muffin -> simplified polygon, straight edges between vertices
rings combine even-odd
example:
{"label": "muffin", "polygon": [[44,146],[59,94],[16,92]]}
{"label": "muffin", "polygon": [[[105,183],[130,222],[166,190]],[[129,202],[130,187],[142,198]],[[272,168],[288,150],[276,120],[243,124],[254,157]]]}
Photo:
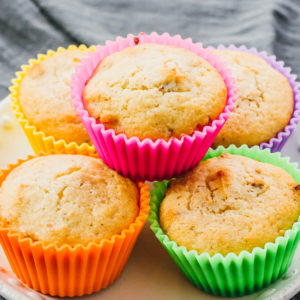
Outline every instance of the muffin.
{"label": "muffin", "polygon": [[84,155],[58,154],[52,154],[29,158],[0,171],[0,242],[12,269],[18,278],[30,287],[45,294],[53,296],[68,297],[80,296],[101,290],[116,280],[122,272],[143,226],[147,218],[149,207],[149,197],[148,186],[140,182],[135,183],[129,179],[123,177],[107,167],[100,159]]}
{"label": "muffin", "polygon": [[75,71],[75,67],[79,64],[81,59],[87,56],[88,51],[79,50],[80,49],[59,51],[43,60],[40,60],[35,64],[31,66],[20,83],[18,99],[21,110],[30,125],[34,126],[39,131],[44,132],[46,136],[52,136],[56,140],[63,140],[68,143],[75,142],[79,145],[83,143],[91,143],[88,134],[74,108],[72,102],[70,94],[70,88],[71,74]]}
{"label": "muffin", "polygon": [[191,169],[203,158],[217,134],[228,118],[234,107],[236,99],[236,88],[231,73],[211,50],[203,48],[200,43],[193,43],[191,39],[182,39],[179,35],[172,37],[166,33],[159,35],[155,32],[148,35],[141,32],[138,36],[119,37],[114,41],[107,42],[105,46],[99,47],[77,68],[70,86],[74,106],[89,134],[100,158],[111,168],[123,175],[134,179],[154,181],[177,177]]}
{"label": "muffin", "polygon": [[25,162],[16,168],[7,176],[0,189],[0,204],[1,218],[9,229],[22,233],[25,237],[29,237],[35,240],[60,245],[66,244],[73,245],[77,243],[85,243],[107,239],[127,228],[135,219],[138,213],[138,207],[139,193],[136,184],[129,179],[123,177],[107,167],[101,160],[87,156],[79,155],[58,154],[38,157]]}
{"label": "muffin", "polygon": [[292,88],[287,78],[269,64],[262,58],[253,54],[241,51],[219,49],[211,51],[226,63],[228,68],[232,70],[232,74],[236,81],[238,98],[235,108],[213,143],[213,148],[220,145],[227,146],[231,144],[239,145],[246,144],[250,146],[260,144],[268,141],[282,131],[289,122],[293,112],[294,104],[294,97]]}
{"label": "muffin", "polygon": [[160,207],[159,217],[161,226],[166,235],[180,246],[184,246],[189,250],[196,250],[200,253],[206,252],[212,255],[219,253],[225,255],[232,252],[238,254],[244,250],[251,252],[256,247],[263,247],[268,242],[274,242],[278,236],[283,236],[286,230],[290,229],[297,220],[300,214],[300,185],[296,183],[292,176],[281,168],[242,156],[225,153],[218,156],[199,163],[197,167],[184,176],[170,183]]}
{"label": "muffin", "polygon": [[202,161],[194,170],[180,178],[172,181],[164,181],[155,183],[151,196],[149,220],[151,229],[184,274],[194,285],[208,293],[220,296],[233,297],[244,296],[262,289],[268,286],[282,276],[289,269],[300,239],[300,225],[299,210],[300,194],[299,190],[300,172],[296,164],[290,163],[288,159],[280,156],[280,153],[271,153],[269,149],[260,150],[258,146],[249,147],[245,145],[238,147],[232,144],[229,148],[219,147],[215,149],[210,148]]}
{"label": "muffin", "polygon": [[223,78],[215,68],[207,61],[193,52],[183,48],[167,45],[146,43],[124,49],[108,56],[100,62],[86,85],[83,94],[85,107],[91,116],[104,125],[106,129],[114,129],[116,133],[124,133],[128,137],[136,136],[140,139],[149,138],[153,140],[160,139],[168,140],[173,137],[179,138],[183,135],[188,135],[208,124],[219,116],[224,109],[227,99],[227,90]]}

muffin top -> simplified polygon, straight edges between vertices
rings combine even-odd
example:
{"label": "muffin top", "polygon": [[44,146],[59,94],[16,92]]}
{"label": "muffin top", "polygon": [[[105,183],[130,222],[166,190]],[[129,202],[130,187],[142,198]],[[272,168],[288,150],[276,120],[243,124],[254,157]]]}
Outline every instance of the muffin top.
{"label": "muffin top", "polygon": [[0,210],[1,218],[10,229],[20,232],[36,240],[59,245],[67,243],[71,245],[108,238],[128,227],[135,219],[138,213],[138,206],[139,192],[135,183],[129,179],[125,178],[105,165],[100,159],[79,155],[60,154],[37,157],[23,163],[12,171],[5,179],[0,189]]}
{"label": "muffin top", "polygon": [[199,163],[197,167],[182,177],[170,183],[160,207],[160,223],[165,233],[174,241],[190,250],[196,250],[200,253],[207,252],[212,255],[219,253],[225,255],[230,252],[239,253],[243,250],[251,251],[255,247],[263,247],[268,242],[274,242],[276,237],[284,235],[285,231],[291,228],[293,223],[297,221],[300,213],[300,185],[296,184],[293,178],[281,168],[237,155],[232,155],[225,153],[220,156]]}
{"label": "muffin top", "polygon": [[43,61],[34,65],[26,74],[20,85],[19,98],[19,102],[22,110],[29,123],[37,128],[37,130],[42,131],[48,136],[52,136],[56,139],[62,139],[69,143],[73,141],[79,144],[86,142],[91,143],[88,134],[83,125],[73,106],[70,94],[70,87],[71,75],[75,70],[75,66],[79,64],[81,58],[87,56],[88,51],[72,50],[67,50],[61,53],[57,53]]}
{"label": "muffin top", "polygon": [[189,50],[177,47],[154,44],[143,44],[126,48],[107,57],[100,62],[86,86],[83,95],[85,106],[91,116],[99,122],[104,124],[106,128],[112,128],[118,133],[124,133],[129,137],[136,136],[141,139],[150,138],[154,140],[159,138],[168,139],[172,137],[180,138],[183,134],[192,134],[194,130],[198,129],[216,119],[225,107],[227,99],[227,90],[223,79],[216,69],[205,60]]}
{"label": "muffin top", "polygon": [[228,146],[231,144],[239,145],[246,144],[250,146],[259,144],[265,142],[274,137],[288,124],[293,112],[293,92],[288,79],[270,65],[263,59],[256,55],[239,51],[225,50],[213,50],[213,54],[218,55],[220,59],[226,62],[228,69],[232,70],[232,74],[236,81],[238,98],[234,110],[216,138],[213,144],[214,148],[220,145]]}

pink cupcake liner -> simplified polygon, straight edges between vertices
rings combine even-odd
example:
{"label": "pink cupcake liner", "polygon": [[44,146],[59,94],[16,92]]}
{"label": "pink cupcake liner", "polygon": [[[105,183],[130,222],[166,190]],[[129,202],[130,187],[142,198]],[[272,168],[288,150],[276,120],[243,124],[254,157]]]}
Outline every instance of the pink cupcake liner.
{"label": "pink cupcake liner", "polygon": [[297,75],[291,73],[291,68],[285,66],[283,61],[277,61],[274,55],[269,56],[265,51],[259,52],[256,48],[252,48],[248,49],[244,44],[238,47],[234,45],[230,45],[227,47],[223,45],[219,45],[216,47],[207,47],[210,49],[226,49],[236,51],[241,51],[253,54],[258,56],[262,58],[269,63],[272,67],[278,71],[287,78],[292,88],[294,96],[294,110],[289,123],[285,127],[282,131],[278,133],[276,137],[272,138],[267,142],[264,142],[259,145],[260,149],[264,149],[269,148],[273,152],[277,152],[281,151],[286,142],[293,132],[297,125],[300,119],[300,83],[296,81]]}
{"label": "pink cupcake liner", "polygon": [[[159,35],[156,32],[149,35],[142,33],[137,36],[130,34],[125,38],[117,37],[115,41],[107,41],[105,46],[98,46],[96,51],[90,53],[88,57],[82,60],[82,64],[77,67],[75,72],[72,77],[71,88],[71,94],[75,108],[82,120],[99,155],[108,166],[120,173],[133,179],[147,180],[152,181],[157,180],[168,179],[178,176],[192,168],[202,159],[212,143],[215,137],[225,123],[234,107],[237,96],[236,91],[235,83],[230,71],[225,68],[225,63],[221,62],[216,56],[211,54],[209,50],[203,48],[201,43],[192,43],[191,38],[183,39],[178,35],[172,37],[166,33]],[[222,113],[208,125],[204,126],[201,130],[197,130],[191,135],[185,135],[179,139],[177,138],[172,138],[167,141],[162,139],[154,141],[148,138],[141,140],[137,137],[127,137],[122,133],[117,134],[113,129],[105,129],[104,125],[96,122],[95,118],[91,117],[88,112],[84,107],[82,95],[86,82],[92,75],[99,62],[108,55],[128,47],[136,45],[138,43],[153,43],[177,46],[188,49],[207,60],[212,65],[217,69],[223,78],[228,90],[227,103]]]}

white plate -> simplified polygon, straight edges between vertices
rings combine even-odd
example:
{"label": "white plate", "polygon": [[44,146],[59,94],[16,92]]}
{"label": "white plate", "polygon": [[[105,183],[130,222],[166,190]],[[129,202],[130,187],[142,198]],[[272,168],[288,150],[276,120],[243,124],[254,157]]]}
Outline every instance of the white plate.
{"label": "white plate", "polygon": [[[90,300],[100,300],[104,299],[111,300],[120,299],[125,300],[170,299],[175,300],[184,299],[188,300],[199,299],[207,300],[220,299],[233,299],[215,297],[204,293],[196,288],[191,284],[186,279],[151,231],[148,222],[142,231],[125,269],[120,278],[113,284],[106,289],[92,295],[73,299]],[[32,154],[32,150],[26,139],[25,135],[14,117],[10,107],[8,97],[0,102],[0,169],[9,163],[15,162],[17,158],[25,158],[28,154]],[[292,265],[284,277],[266,289],[255,294],[240,298],[244,300],[265,299],[281,300],[290,298],[300,291],[300,249],[298,249],[294,259]],[[12,272],[5,257],[1,247],[0,248],[0,294],[10,300],[49,299],[57,299],[48,296],[42,295],[27,287],[18,280]],[[297,151],[297,131],[288,142],[283,152],[291,157],[293,161],[300,161],[300,157]],[[298,128],[298,137],[300,134]]]}

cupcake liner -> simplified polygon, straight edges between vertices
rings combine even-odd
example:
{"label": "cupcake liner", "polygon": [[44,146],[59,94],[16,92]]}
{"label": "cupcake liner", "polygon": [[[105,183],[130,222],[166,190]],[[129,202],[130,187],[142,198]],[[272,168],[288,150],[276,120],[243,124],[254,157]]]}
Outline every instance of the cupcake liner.
{"label": "cupcake liner", "polygon": [[[152,230],[158,239],[185,275],[194,285],[208,293],[224,296],[243,296],[261,289],[275,281],[285,273],[290,265],[299,241],[300,235],[300,218],[293,224],[292,228],[286,231],[284,235],[276,238],[274,243],[269,242],[265,244],[264,248],[256,247],[250,252],[242,250],[238,256],[234,253],[229,253],[225,256],[218,254],[211,256],[206,252],[199,254],[195,250],[189,251],[183,246],[178,246],[176,242],[170,240],[168,236],[164,233],[159,223],[159,208],[167,187],[168,181],[154,183],[154,188],[151,192],[150,210],[149,219]],[[289,163],[289,158],[282,158],[279,153],[271,153],[269,149],[260,150],[258,146],[250,148],[244,145],[238,148],[232,144],[229,148],[219,147],[215,150],[210,149],[203,160],[218,156],[224,152],[241,155],[267,163],[280,167],[289,173],[298,182],[300,182],[300,172],[296,164]]]}
{"label": "cupcake liner", "polygon": [[224,45],[220,45],[215,48],[213,47],[208,47],[211,49],[226,49],[236,51],[241,51],[256,55],[262,58],[274,68],[287,78],[293,91],[294,97],[294,109],[293,113],[289,122],[282,131],[268,141],[260,144],[260,149],[265,149],[269,148],[273,152],[280,152],[288,139],[291,135],[296,127],[300,119],[300,82],[296,82],[297,75],[291,73],[291,68],[285,66],[283,61],[277,61],[274,55],[270,56],[264,51],[260,52],[255,48],[251,48],[249,49],[244,45],[238,47],[234,45],[230,45],[226,48]]}
{"label": "cupcake liner", "polygon": [[[123,270],[129,257],[138,236],[147,218],[149,207],[149,196],[148,185],[138,181],[140,193],[139,208],[139,212],[134,222],[127,228],[122,230],[120,234],[115,234],[109,239],[103,239],[98,242],[91,242],[87,244],[77,244],[73,246],[66,244],[59,246],[54,244],[35,241],[28,237],[24,237],[20,232],[13,231],[5,226],[4,222],[0,221],[0,242],[11,267],[17,277],[27,285],[37,291],[54,296],[67,297],[79,296],[92,293],[106,287],[117,279]],[[30,155],[26,160],[19,160],[15,165],[9,165],[7,169],[0,171],[0,186],[7,176],[12,170],[23,162],[35,157]]]}
{"label": "cupcake liner", "polygon": [[21,65],[21,71],[16,72],[16,77],[12,81],[12,85],[9,89],[11,94],[10,93],[11,105],[16,117],[24,131],[35,153],[37,154],[41,152],[48,153],[52,151],[63,153],[67,151],[69,153],[78,153],[93,154],[95,150],[94,146],[87,143],[84,143],[79,145],[74,142],[68,143],[61,139],[57,140],[52,136],[47,136],[44,132],[37,130],[37,128],[27,120],[23,113],[19,103],[19,94],[20,84],[26,75],[27,71],[33,67],[36,64],[41,62],[54,55],[54,54],[63,52],[67,50],[72,51],[76,50],[87,51],[95,51],[95,46],[88,47],[84,45],[81,45],[78,47],[74,45],[70,45],[67,49],[60,47],[56,51],[48,50],[46,54],[38,54],[37,59],[30,59],[27,65]]}
{"label": "cupcake liner", "polygon": [[[171,178],[179,175],[195,166],[203,157],[212,143],[216,135],[224,124],[233,108],[237,97],[234,83],[234,79],[230,76],[230,72],[225,68],[225,64],[212,55],[209,50],[203,49],[200,43],[194,44],[191,39],[187,39],[183,40],[179,35],[172,37],[167,33],[160,35],[156,33],[152,33],[148,35],[141,33],[136,37],[130,34],[125,38],[117,37],[115,42],[107,41],[105,46],[98,46],[95,52],[89,54],[88,58],[83,59],[81,65],[77,66],[76,71],[73,75],[71,85],[71,95],[73,99],[73,103],[87,130],[94,145],[99,155],[107,165],[125,176],[128,176],[134,179],[149,180],[158,180]],[[205,59],[215,67],[222,76],[226,84],[228,92],[227,103],[222,113],[209,125],[204,126],[202,130],[197,130],[191,135],[185,135],[181,138],[172,138],[167,141],[162,139],[158,139],[154,141],[149,138],[141,140],[137,137],[127,137],[122,133],[117,134],[113,129],[105,129],[103,124],[96,123],[95,118],[91,117],[84,106],[82,95],[86,82],[92,75],[99,62],[108,55],[121,50],[127,47],[133,46],[137,43],[154,43],[166,45],[173,45],[188,49],[194,52]]]}

